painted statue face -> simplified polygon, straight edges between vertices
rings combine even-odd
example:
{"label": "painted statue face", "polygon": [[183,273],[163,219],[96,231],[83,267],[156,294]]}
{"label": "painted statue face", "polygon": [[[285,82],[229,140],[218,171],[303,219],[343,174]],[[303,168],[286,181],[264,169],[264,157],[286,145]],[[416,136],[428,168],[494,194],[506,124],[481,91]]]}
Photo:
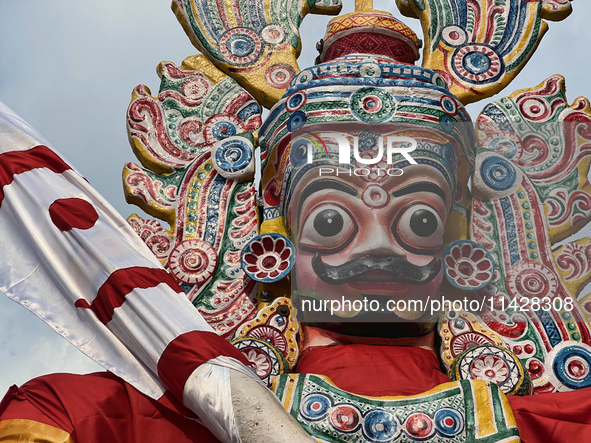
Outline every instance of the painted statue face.
{"label": "painted statue face", "polygon": [[[326,302],[321,322],[338,322],[348,319],[361,322],[396,322],[426,318],[421,311],[401,302],[413,300],[426,302],[437,297],[442,280],[441,259],[446,218],[451,206],[452,192],[446,180],[435,168],[420,164],[407,166],[401,175],[391,176],[379,171],[367,177],[362,170],[359,176],[340,173],[327,173],[319,168],[312,168],[298,184],[291,204],[292,236],[297,249],[296,265],[292,273],[294,294],[302,301],[307,299]],[[372,308],[379,305],[378,312],[366,308],[373,301]],[[330,310],[338,306],[332,300],[341,302],[340,310]],[[315,314],[304,315],[304,319],[317,318]],[[363,309],[354,309],[360,302],[365,305]],[[351,301],[353,309],[346,304],[344,300]]]}

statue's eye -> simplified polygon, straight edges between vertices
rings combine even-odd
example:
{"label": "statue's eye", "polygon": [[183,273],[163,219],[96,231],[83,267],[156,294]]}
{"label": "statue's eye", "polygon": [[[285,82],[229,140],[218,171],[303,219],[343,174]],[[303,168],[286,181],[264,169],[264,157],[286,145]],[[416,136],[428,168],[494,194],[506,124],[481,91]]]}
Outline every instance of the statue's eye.
{"label": "statue's eye", "polygon": [[332,203],[325,203],[317,206],[307,215],[300,233],[299,244],[300,248],[310,251],[323,251],[323,254],[337,252],[343,249],[352,239],[357,231],[357,225],[351,214],[344,208],[339,205]]}
{"label": "statue's eye", "polygon": [[420,237],[430,237],[436,232],[439,225],[438,218],[431,210],[427,209],[418,209],[414,211],[410,217],[410,221],[409,225],[413,233]]}
{"label": "statue's eye", "polygon": [[343,229],[344,225],[344,221],[343,217],[339,211],[333,208],[330,208],[322,210],[315,215],[313,222],[314,228],[319,235],[323,237],[332,237],[339,234]]}
{"label": "statue's eye", "polygon": [[411,252],[421,254],[431,254],[436,252],[441,249],[443,241],[444,225],[439,213],[432,207],[422,203],[416,203],[406,207],[401,210],[392,227],[392,231],[397,240],[403,247]]}

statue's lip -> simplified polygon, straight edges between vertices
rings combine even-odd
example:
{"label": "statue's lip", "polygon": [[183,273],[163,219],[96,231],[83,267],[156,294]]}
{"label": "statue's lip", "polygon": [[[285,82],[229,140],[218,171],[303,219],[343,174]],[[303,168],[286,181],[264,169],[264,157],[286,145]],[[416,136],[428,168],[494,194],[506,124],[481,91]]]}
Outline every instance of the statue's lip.
{"label": "statue's lip", "polygon": [[370,291],[378,291],[384,294],[376,294],[385,296],[392,295],[401,295],[407,292],[411,285],[407,283],[402,282],[389,272],[377,270],[373,270],[360,275],[346,282],[352,288],[363,292]]}

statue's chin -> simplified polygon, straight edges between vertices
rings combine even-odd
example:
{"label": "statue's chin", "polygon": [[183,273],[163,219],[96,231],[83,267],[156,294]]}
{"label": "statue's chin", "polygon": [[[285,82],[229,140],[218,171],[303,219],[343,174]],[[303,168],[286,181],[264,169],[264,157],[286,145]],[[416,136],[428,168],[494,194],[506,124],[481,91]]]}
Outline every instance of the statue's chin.
{"label": "statue's chin", "polygon": [[339,316],[337,312],[332,315],[328,312],[299,312],[298,313],[298,320],[304,323],[308,326],[315,327],[343,335],[361,337],[383,338],[388,339],[425,336],[435,329],[437,318],[426,313],[422,314],[414,311],[412,316],[406,315],[402,317],[393,312],[382,313],[374,312],[360,312],[356,316],[348,318]]}
{"label": "statue's chin", "polygon": [[424,336],[430,333],[434,330],[436,323],[434,322],[423,322],[419,323],[415,322],[379,323],[365,323],[343,322],[339,323],[333,322],[306,322],[306,325],[330,331],[340,335],[346,336],[370,338],[392,339],[414,337]]}
{"label": "statue's chin", "polygon": [[[304,299],[311,300],[310,297],[296,295],[292,298],[298,313],[298,320],[308,326],[315,327],[333,332],[337,334],[359,337],[368,337],[389,339],[424,336],[430,333],[435,329],[437,318],[427,312],[415,311],[407,311],[397,312],[388,310],[386,303],[389,298],[377,296],[365,296],[379,302],[378,308],[374,310],[364,310],[353,312],[330,311],[330,309],[322,309],[306,310],[301,308],[307,305],[301,304]],[[316,305],[308,305],[321,307],[321,300],[316,300]]]}

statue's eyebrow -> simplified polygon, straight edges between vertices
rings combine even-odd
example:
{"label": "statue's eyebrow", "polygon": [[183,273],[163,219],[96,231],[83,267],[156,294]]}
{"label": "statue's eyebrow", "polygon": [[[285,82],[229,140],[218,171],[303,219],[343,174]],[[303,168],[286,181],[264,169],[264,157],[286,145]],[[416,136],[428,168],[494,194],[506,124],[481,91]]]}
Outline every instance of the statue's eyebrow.
{"label": "statue's eyebrow", "polygon": [[355,197],[358,195],[358,191],[354,187],[350,185],[336,180],[328,179],[320,179],[313,182],[304,188],[300,197],[298,208],[298,214],[300,213],[302,205],[309,196],[314,193],[320,191],[328,189],[333,189],[344,192]]}
{"label": "statue's eyebrow", "polygon": [[409,194],[417,192],[428,192],[433,193],[437,195],[442,199],[445,204],[447,204],[445,193],[439,186],[431,182],[422,181],[424,182],[419,182],[413,183],[407,186],[393,192],[392,194],[394,197],[398,197]]}

